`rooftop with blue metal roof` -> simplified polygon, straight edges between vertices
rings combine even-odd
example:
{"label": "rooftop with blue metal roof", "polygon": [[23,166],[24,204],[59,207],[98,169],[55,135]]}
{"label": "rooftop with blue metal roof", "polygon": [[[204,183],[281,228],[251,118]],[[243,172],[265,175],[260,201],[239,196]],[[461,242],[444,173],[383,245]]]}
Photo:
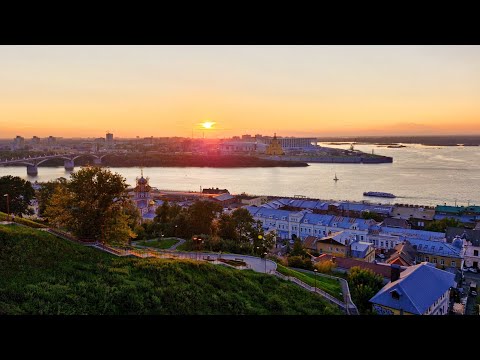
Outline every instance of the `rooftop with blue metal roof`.
{"label": "rooftop with blue metal roof", "polygon": [[420,239],[431,240],[435,239],[440,240],[445,238],[445,233],[428,231],[423,230],[409,229],[387,227],[381,226],[381,232],[387,234],[392,235],[396,235],[408,239]]}
{"label": "rooftop with blue metal roof", "polygon": [[[440,298],[449,288],[455,285],[454,281],[455,275],[449,272],[438,269],[430,264],[423,262],[423,263],[409,267],[401,273],[399,279],[384,286],[375,296],[370,299],[370,302],[392,308],[397,309],[401,309],[406,312],[420,315],[425,313],[434,302]],[[391,294],[394,292],[398,294],[398,299]]]}
{"label": "rooftop with blue metal roof", "polygon": [[456,257],[461,258],[462,256],[462,249],[451,244],[445,242],[439,241],[434,241],[418,239],[409,239],[410,244],[415,247],[418,252],[435,255],[442,256]]}

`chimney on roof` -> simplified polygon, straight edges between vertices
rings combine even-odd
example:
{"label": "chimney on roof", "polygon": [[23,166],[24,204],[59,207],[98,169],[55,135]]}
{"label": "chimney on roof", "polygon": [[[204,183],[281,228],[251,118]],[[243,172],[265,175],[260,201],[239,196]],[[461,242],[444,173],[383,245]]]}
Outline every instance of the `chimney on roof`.
{"label": "chimney on roof", "polygon": [[391,282],[393,282],[399,279],[400,275],[400,265],[394,264],[392,264],[391,267]]}

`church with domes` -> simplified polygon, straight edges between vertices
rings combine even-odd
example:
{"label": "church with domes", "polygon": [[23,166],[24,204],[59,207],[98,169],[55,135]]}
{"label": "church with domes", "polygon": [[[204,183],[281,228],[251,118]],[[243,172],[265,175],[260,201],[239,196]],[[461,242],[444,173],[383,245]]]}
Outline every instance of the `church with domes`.
{"label": "church with domes", "polygon": [[134,193],[133,200],[141,215],[142,221],[147,221],[152,220],[155,216],[155,212],[156,208],[162,204],[162,200],[155,201],[151,192],[152,188],[149,184],[149,178],[143,176],[143,168],[141,172],[141,177],[136,177],[136,185],[133,191]]}
{"label": "church with domes", "polygon": [[283,150],[282,146],[278,140],[275,133],[273,138],[271,142],[268,146],[266,150],[266,154],[269,155],[283,155],[285,154]]}

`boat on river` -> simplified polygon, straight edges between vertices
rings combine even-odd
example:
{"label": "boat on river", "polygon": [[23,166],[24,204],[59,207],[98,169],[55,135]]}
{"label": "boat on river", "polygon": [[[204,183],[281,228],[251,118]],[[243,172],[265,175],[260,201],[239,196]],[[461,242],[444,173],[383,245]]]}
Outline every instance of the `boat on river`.
{"label": "boat on river", "polygon": [[374,192],[368,191],[370,192],[364,192],[363,195],[366,196],[378,197],[391,198],[395,198],[397,197],[393,194],[384,192]]}

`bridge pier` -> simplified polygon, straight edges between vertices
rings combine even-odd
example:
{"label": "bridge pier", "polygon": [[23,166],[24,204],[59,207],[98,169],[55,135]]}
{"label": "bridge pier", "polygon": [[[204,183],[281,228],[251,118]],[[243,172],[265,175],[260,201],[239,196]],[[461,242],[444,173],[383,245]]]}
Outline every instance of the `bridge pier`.
{"label": "bridge pier", "polygon": [[64,162],[64,166],[65,170],[69,171],[73,171],[75,166],[74,164],[74,160],[65,160]]}
{"label": "bridge pier", "polygon": [[32,176],[37,176],[38,174],[38,170],[37,165],[27,165],[27,175]]}
{"label": "bridge pier", "polygon": [[94,164],[97,165],[101,165],[102,163],[102,162],[101,158],[94,158]]}

